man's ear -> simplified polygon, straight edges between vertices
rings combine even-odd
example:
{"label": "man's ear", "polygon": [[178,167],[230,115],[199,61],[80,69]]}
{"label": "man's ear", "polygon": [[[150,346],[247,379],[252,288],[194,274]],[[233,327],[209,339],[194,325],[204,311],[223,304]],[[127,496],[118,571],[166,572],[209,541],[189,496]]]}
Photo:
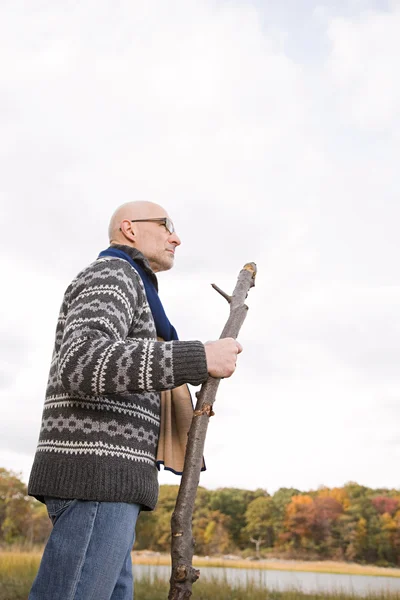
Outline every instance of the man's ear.
{"label": "man's ear", "polygon": [[120,230],[126,238],[130,240],[130,241],[134,241],[135,235],[135,233],[132,227],[132,223],[128,219],[124,219],[121,223],[120,228]]}

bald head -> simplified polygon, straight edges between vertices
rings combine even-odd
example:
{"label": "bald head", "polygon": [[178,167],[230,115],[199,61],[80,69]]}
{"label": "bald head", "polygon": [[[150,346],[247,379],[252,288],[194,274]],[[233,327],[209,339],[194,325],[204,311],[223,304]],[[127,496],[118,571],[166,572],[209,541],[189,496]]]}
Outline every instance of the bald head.
{"label": "bald head", "polygon": [[116,209],[111,218],[108,231],[110,243],[126,243],[126,238],[120,230],[121,224],[123,220],[131,221],[135,219],[157,218],[158,217],[168,216],[165,210],[160,205],[146,201],[135,201],[125,203]]}

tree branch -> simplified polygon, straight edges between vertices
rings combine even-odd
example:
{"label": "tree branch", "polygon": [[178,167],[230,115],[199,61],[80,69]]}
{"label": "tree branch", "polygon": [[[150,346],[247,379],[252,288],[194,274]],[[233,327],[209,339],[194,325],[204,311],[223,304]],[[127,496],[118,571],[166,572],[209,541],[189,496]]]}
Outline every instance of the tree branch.
{"label": "tree branch", "polygon": [[[194,548],[194,542],[192,534],[192,521],[195,499],[200,477],[204,447],[209,418],[213,414],[212,410],[220,380],[209,376],[197,395],[197,403],[188,437],[183,474],[174,512],[171,521],[171,527],[172,533],[171,544],[172,568],[168,600],[186,600],[192,596],[192,584],[200,577],[200,571],[193,568],[192,563]],[[213,284],[213,287],[227,299],[230,305],[230,314],[220,338],[232,337],[236,339],[247,314],[248,307],[244,303],[250,288],[254,286],[257,269],[255,263],[247,263],[240,272],[232,297],[228,295]]]}
{"label": "tree branch", "polygon": [[213,288],[214,289],[224,297],[228,302],[229,303],[231,303],[232,297],[227,294],[222,290],[215,284],[211,284]]}

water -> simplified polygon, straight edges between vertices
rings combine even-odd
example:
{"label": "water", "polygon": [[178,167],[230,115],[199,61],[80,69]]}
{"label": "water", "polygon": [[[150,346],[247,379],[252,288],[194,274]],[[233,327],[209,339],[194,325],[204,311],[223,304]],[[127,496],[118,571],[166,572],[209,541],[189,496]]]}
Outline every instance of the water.
{"label": "water", "polygon": [[[330,593],[341,592],[351,594],[364,595],[375,592],[400,592],[400,578],[353,575],[347,575],[273,570],[201,567],[201,579],[227,580],[230,584],[240,584],[244,586],[250,582],[266,588],[282,591],[295,589],[307,593]],[[170,566],[140,565],[133,565],[134,576],[139,578],[146,576],[152,579],[156,576],[163,579],[170,580]]]}

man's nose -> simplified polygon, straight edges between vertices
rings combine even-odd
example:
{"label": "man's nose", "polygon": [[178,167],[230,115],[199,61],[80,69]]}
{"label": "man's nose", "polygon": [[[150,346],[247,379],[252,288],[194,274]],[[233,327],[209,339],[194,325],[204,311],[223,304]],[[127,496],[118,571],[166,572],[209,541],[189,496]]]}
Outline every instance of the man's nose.
{"label": "man's nose", "polygon": [[181,241],[179,237],[176,232],[173,232],[169,237],[168,239],[170,243],[174,244],[175,246],[179,246],[181,243]]}

